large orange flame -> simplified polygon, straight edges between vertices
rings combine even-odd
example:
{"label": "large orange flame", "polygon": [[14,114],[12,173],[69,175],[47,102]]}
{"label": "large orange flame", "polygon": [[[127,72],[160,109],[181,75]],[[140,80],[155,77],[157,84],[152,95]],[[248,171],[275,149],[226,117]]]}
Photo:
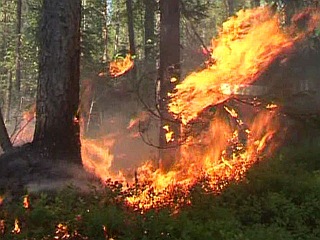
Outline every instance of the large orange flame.
{"label": "large orange flame", "polygon": [[[261,8],[246,10],[240,10],[236,15],[224,23],[221,31],[217,39],[212,39],[212,52],[211,57],[215,63],[211,65],[203,71],[191,73],[181,84],[176,87],[175,92],[172,96],[172,101],[170,105],[170,110],[175,114],[179,115],[184,123],[186,123],[193,119],[206,107],[220,103],[228,99],[230,94],[234,94],[240,86],[246,85],[254,82],[278,56],[291,50],[297,40],[301,39],[301,35],[297,34],[291,35],[284,33],[280,25],[279,16],[271,11],[268,7],[261,7]],[[319,19],[319,15],[313,14],[309,23],[308,30],[312,31]]]}
{"label": "large orange flame", "polygon": [[96,139],[87,139],[81,136],[81,141],[82,145],[81,149],[82,161],[84,166],[86,170],[98,176],[101,180],[106,181],[111,178],[114,180],[126,181],[121,172],[115,174],[111,169],[112,164],[114,159],[112,154],[110,153],[110,149],[114,142],[114,140],[110,138]]}
{"label": "large orange flame", "polygon": [[117,77],[122,75],[129,71],[134,66],[134,62],[130,54],[127,54],[125,58],[118,58],[111,62],[110,63],[109,68],[109,72],[112,77]]}
{"label": "large orange flame", "polygon": [[[254,106],[239,105],[229,100],[231,96],[238,94],[239,89],[253,83],[270,65],[276,58],[292,50],[296,42],[303,38],[305,33],[292,34],[290,27],[286,34],[279,21],[279,16],[266,7],[239,11],[235,17],[231,17],[223,26],[218,38],[212,40],[212,48],[211,59],[206,69],[190,74],[181,84],[177,85],[175,91],[171,94],[172,100],[169,106],[171,112],[181,119],[184,124],[189,123],[211,106],[216,106],[214,116],[209,117],[210,123],[201,134],[187,137],[185,143],[181,148],[181,159],[177,160],[170,171],[164,172],[160,169],[154,169],[151,161],[139,167],[132,182],[137,186],[135,193],[127,198],[127,203],[141,209],[147,209],[151,207],[162,205],[171,205],[190,202],[186,197],[191,186],[205,178],[211,190],[218,192],[230,181],[241,179],[249,168],[257,161],[273,152],[279,143],[274,137],[279,130],[280,121],[279,107],[272,103],[268,104],[263,108],[258,109]],[[91,165],[96,173],[103,179],[107,179],[110,175],[110,165],[113,160],[105,149],[98,157],[105,155],[109,162],[104,165],[107,170],[100,171],[97,166]],[[314,15],[310,10],[309,14],[310,20],[307,27],[310,32],[319,22],[319,15]],[[85,141],[83,145],[89,152],[96,149],[100,152],[103,147],[95,146],[93,142]],[[182,192],[178,200],[171,195],[177,191]],[[171,129],[166,129],[168,133],[167,141],[171,140]],[[185,133],[188,126],[184,126],[183,133]],[[225,102],[224,106],[217,104]],[[295,20],[299,21],[299,15]],[[130,182],[130,178],[124,181]]]}

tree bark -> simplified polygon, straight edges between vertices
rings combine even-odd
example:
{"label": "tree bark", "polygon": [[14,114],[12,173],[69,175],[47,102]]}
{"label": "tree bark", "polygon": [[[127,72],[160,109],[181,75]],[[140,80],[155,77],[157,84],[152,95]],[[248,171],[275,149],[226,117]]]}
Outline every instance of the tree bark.
{"label": "tree bark", "polygon": [[[175,160],[179,158],[179,146],[180,124],[176,122],[168,111],[168,104],[170,100],[167,93],[171,92],[179,81],[180,75],[180,11],[179,0],[160,0],[160,55],[159,80],[160,90],[158,94],[158,104],[161,116],[159,139],[160,151],[159,155],[160,161],[160,165],[164,170],[168,170],[171,167]],[[173,132],[172,139],[168,140],[166,136],[167,132]]]}
{"label": "tree bark", "polygon": [[0,145],[4,152],[5,152],[11,149],[12,148],[12,144],[9,137],[4,121],[2,113],[0,108]]}
{"label": "tree bark", "polygon": [[43,0],[42,18],[40,28],[40,50],[39,77],[37,93],[36,122],[34,140],[35,145],[41,147],[53,160],[60,159],[72,161],[77,163],[81,163],[80,145],[80,135],[78,107],[79,103],[80,47],[80,26],[81,0]]}

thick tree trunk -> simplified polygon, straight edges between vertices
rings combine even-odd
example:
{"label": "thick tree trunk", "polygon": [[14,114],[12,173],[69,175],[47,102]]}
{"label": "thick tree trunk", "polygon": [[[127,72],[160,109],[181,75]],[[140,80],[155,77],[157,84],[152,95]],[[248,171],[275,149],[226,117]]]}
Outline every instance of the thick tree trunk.
{"label": "thick tree trunk", "polygon": [[4,151],[6,152],[12,148],[12,144],[9,137],[4,121],[2,113],[0,108],[0,145],[3,150]]}
{"label": "thick tree trunk", "polygon": [[16,69],[15,84],[15,89],[19,96],[21,84],[21,36],[22,16],[22,0],[17,0],[17,16],[16,35],[17,33],[16,40],[16,44],[15,55],[16,53],[15,60]]}
{"label": "thick tree trunk", "polygon": [[80,24],[81,0],[43,0],[43,12],[40,33],[40,50],[39,79],[37,93],[36,123],[34,139],[34,143],[41,146],[53,159],[67,159],[81,164],[80,145],[80,133],[78,117],[79,93],[79,77],[80,71],[79,67],[80,51]]}
{"label": "thick tree trunk", "polygon": [[[158,94],[158,104],[161,115],[160,132],[159,138],[160,152],[159,156],[160,158],[160,165],[163,169],[168,170],[174,162],[180,156],[179,151],[179,146],[180,124],[176,123],[171,115],[168,111],[168,106],[169,100],[168,93],[171,92],[179,81],[180,75],[180,19],[180,15],[179,0],[160,0],[160,57],[159,78],[160,90]],[[173,132],[172,138],[168,139],[168,133]]]}

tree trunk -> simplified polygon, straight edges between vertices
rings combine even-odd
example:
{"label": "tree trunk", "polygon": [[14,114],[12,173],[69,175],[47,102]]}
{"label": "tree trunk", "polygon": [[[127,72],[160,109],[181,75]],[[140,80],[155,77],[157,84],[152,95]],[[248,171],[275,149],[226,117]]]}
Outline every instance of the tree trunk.
{"label": "tree trunk", "polygon": [[21,84],[21,36],[22,16],[22,0],[17,0],[17,16],[16,35],[17,33],[16,40],[16,44],[15,55],[16,53],[15,60],[16,69],[15,84],[15,89],[19,96]]}
{"label": "tree trunk", "polygon": [[[160,0],[160,56],[159,79],[160,90],[158,94],[158,103],[161,116],[159,141],[160,149],[160,165],[164,170],[168,170],[174,162],[180,156],[179,151],[179,146],[180,124],[176,123],[171,115],[168,111],[168,106],[169,100],[168,93],[171,92],[179,81],[180,75],[180,27],[179,29],[180,15],[179,0]],[[169,132],[173,132],[172,139],[167,138]]]}
{"label": "tree trunk", "polygon": [[155,66],[154,45],[155,43],[155,35],[154,31],[155,27],[155,9],[157,5],[155,4],[157,4],[155,0],[145,0],[144,2],[145,6],[144,25],[144,37],[145,45],[144,49],[145,53],[145,59],[147,63],[154,63],[153,65]]}
{"label": "tree trunk", "polygon": [[131,55],[135,55],[136,53],[135,41],[134,30],[134,24],[133,13],[132,4],[132,0],[126,0],[126,5],[128,21],[128,31],[129,35],[130,53]]}
{"label": "tree trunk", "polygon": [[7,73],[7,87],[5,97],[4,114],[4,120],[5,122],[9,122],[10,120],[11,105],[12,99],[12,73],[13,72],[9,71]]}
{"label": "tree trunk", "polygon": [[52,159],[62,159],[81,163],[80,144],[80,134],[78,109],[79,101],[79,79],[80,71],[79,67],[80,53],[80,26],[81,0],[44,0],[43,4],[42,21],[40,27],[40,52],[39,75],[37,94],[36,121],[34,140],[35,145],[41,147]]}
{"label": "tree trunk", "polygon": [[12,144],[9,137],[4,121],[2,113],[0,108],[0,145],[4,152],[5,152],[11,149],[12,148]]}
{"label": "tree trunk", "polygon": [[[136,54],[135,38],[134,31],[134,22],[133,15],[132,0],[126,0],[126,5],[128,21],[128,30],[129,36],[130,52],[131,56],[137,55]],[[134,66],[132,70],[129,73],[129,80],[132,88],[135,88],[135,82],[137,74],[137,68]]]}
{"label": "tree trunk", "polygon": [[1,53],[2,57],[1,61],[6,62],[7,64],[4,65],[0,70],[3,75],[6,75],[6,88],[4,92],[5,94],[4,98],[3,115],[3,121],[6,122],[10,120],[11,97],[12,96],[11,91],[12,93],[12,73],[10,69],[10,64],[7,62],[11,60],[8,54],[10,46],[10,39],[7,37],[10,36],[10,23],[9,16],[10,16],[8,8],[8,4],[7,0],[4,0],[2,6],[3,7],[2,12],[3,30],[1,42],[2,46],[1,48],[2,52]]}
{"label": "tree trunk", "polygon": [[234,0],[227,0],[228,10],[228,16],[232,16],[234,13]]}
{"label": "tree trunk", "polygon": [[103,16],[104,14],[104,24],[103,31],[104,45],[104,49],[103,60],[105,63],[108,62],[108,0],[105,0],[104,7]]}

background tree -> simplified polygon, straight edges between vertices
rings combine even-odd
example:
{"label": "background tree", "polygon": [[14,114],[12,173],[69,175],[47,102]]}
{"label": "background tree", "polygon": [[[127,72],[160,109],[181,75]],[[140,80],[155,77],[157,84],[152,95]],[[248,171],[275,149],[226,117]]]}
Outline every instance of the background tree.
{"label": "background tree", "polygon": [[144,0],[145,7],[144,12],[145,10],[144,17],[144,52],[146,63],[150,66],[155,64],[154,46],[155,44],[155,27],[156,29],[155,20],[155,12],[157,5],[157,4],[155,0]]}
{"label": "background tree", "polygon": [[11,149],[12,148],[12,144],[8,135],[8,134],[4,121],[2,113],[0,108],[0,146],[5,152]]}
{"label": "background tree", "polygon": [[[11,135],[21,120],[23,111],[30,107],[34,103],[35,99],[36,80],[38,73],[38,48],[37,33],[38,15],[41,4],[41,1],[34,0],[22,1],[16,1],[0,0],[0,36],[1,40],[0,47],[0,97],[3,110],[3,116],[7,125],[8,131]],[[17,93],[20,89],[20,94]]]}
{"label": "background tree", "polygon": [[234,4],[234,0],[227,0],[228,15],[231,16],[234,14],[235,8]]}
{"label": "background tree", "polygon": [[130,53],[131,55],[135,55],[136,53],[135,36],[134,25],[133,19],[134,21],[133,14],[132,0],[126,0],[127,17],[128,25],[128,33],[129,39]]}
{"label": "background tree", "polygon": [[53,159],[67,159],[81,164],[80,148],[79,123],[78,118],[80,63],[80,20],[81,4],[80,0],[68,0],[64,1],[54,0],[44,0],[43,5],[42,16],[40,28],[40,52],[39,75],[36,112],[36,122],[34,140],[36,146],[40,145]]}
{"label": "background tree", "polygon": [[2,93],[3,113],[5,122],[9,121],[10,115],[11,104],[12,96],[11,92],[12,90],[12,72],[14,68],[14,44],[13,44],[15,36],[14,35],[14,25],[15,21],[14,12],[15,6],[13,2],[6,0],[2,0],[1,3],[1,34],[0,53],[1,57],[0,66],[0,71],[1,83],[3,84],[3,88],[1,89]]}
{"label": "background tree", "polygon": [[17,4],[16,11],[17,11],[16,16],[17,20],[16,21],[16,40],[15,59],[15,89],[17,94],[20,95],[21,79],[21,44],[22,46],[21,38],[22,18],[22,0],[17,0]]}

